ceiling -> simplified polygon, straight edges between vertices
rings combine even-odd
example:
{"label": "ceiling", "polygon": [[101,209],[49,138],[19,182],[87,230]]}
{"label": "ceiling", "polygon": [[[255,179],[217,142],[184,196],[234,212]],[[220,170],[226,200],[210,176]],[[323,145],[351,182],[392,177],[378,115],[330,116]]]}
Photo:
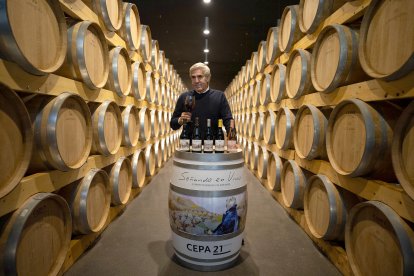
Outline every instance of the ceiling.
{"label": "ceiling", "polygon": [[[158,40],[160,49],[164,51],[166,56],[170,61],[186,86],[191,90],[191,84],[188,74],[188,70],[191,65],[205,60],[204,52],[205,38],[208,38],[208,44],[210,51],[208,59],[212,75],[209,87],[217,89],[224,90],[250,57],[252,52],[257,51],[259,42],[266,39],[269,27],[276,26],[285,6],[298,4],[299,0],[213,0],[207,5],[201,0],[164,0],[160,1],[148,0],[128,0],[138,6],[141,24],[149,25],[153,39]],[[206,36],[202,33],[205,16],[209,17],[210,34]]]}

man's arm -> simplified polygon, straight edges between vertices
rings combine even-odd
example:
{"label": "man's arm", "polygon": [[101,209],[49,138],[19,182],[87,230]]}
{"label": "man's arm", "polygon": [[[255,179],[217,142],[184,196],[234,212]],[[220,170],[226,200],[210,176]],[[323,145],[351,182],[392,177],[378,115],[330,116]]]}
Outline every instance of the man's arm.
{"label": "man's arm", "polygon": [[227,132],[228,133],[230,129],[230,120],[233,119],[230,107],[223,91],[222,94],[221,103],[220,114],[221,112],[220,116],[223,120],[223,123]]}
{"label": "man's arm", "polygon": [[176,130],[180,128],[182,124],[182,122],[179,122],[179,119],[183,111],[184,99],[185,98],[184,95],[186,93],[184,93],[180,95],[176,103],[176,105],[170,121],[170,127],[174,130]]}

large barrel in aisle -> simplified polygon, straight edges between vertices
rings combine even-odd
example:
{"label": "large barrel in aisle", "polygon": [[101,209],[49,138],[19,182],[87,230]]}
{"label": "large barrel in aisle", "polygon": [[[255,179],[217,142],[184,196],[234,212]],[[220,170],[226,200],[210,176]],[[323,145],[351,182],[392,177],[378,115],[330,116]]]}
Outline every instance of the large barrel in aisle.
{"label": "large barrel in aisle", "polygon": [[134,153],[131,157],[132,172],[133,188],[142,188],[145,182],[146,168],[145,152],[143,150],[139,149],[134,152]]}
{"label": "large barrel in aisle", "polygon": [[108,47],[105,36],[98,24],[88,21],[83,21],[72,25],[68,30],[67,34],[68,40],[68,48],[66,54],[66,61],[58,71],[57,74],[82,81],[91,89],[95,89],[102,88],[107,83],[109,70],[109,64]]}
{"label": "large barrel in aisle", "polygon": [[55,194],[49,193],[38,193],[28,199],[9,217],[3,217],[0,223],[2,229],[0,240],[0,275],[58,275],[66,257],[70,245],[72,230],[72,223],[70,211],[68,205],[63,198]]}
{"label": "large barrel in aisle", "polygon": [[169,198],[169,206],[170,224],[172,231],[172,243],[179,261],[190,268],[203,271],[212,271],[224,269],[233,265],[237,260],[241,247],[246,219],[247,207],[247,187],[244,172],[242,155],[241,151],[227,154],[199,154],[177,151],[174,157],[173,172],[171,179]]}
{"label": "large barrel in aisle", "polygon": [[119,28],[119,33],[126,43],[128,49],[134,51],[139,50],[140,40],[139,32],[140,22],[140,18],[137,6],[132,3],[123,3],[122,9],[123,9],[122,16],[123,14],[123,20],[120,30]]}
{"label": "large barrel in aisle", "polygon": [[300,158],[311,160],[317,158],[325,159],[327,157],[326,150],[325,137],[328,121],[323,112],[314,106],[309,104],[306,104],[301,106],[296,115],[295,123],[293,133],[294,146],[297,154]]}
{"label": "large barrel in aisle", "polygon": [[31,125],[31,121],[27,110],[23,102],[15,92],[0,82],[0,124],[3,131],[0,131],[0,190],[0,198],[9,193],[18,184],[25,173],[28,167],[32,152],[33,142],[33,133]]}
{"label": "large barrel in aisle", "polygon": [[343,5],[350,0],[322,0],[318,1],[308,0],[301,0],[299,6],[299,13],[298,17],[299,21],[299,26],[302,32],[305,33],[310,34],[316,31],[316,30],[324,20]]}
{"label": "large barrel in aisle", "polygon": [[81,0],[84,2],[97,14],[99,18],[104,24],[105,28],[109,31],[116,31],[120,29],[122,24],[122,13],[123,11],[122,0],[108,0],[104,1],[100,0]]}
{"label": "large barrel in aisle", "polygon": [[92,144],[92,125],[90,112],[88,107],[84,100],[79,96],[75,94],[65,92],[56,97],[36,95],[25,103],[29,111],[32,119],[34,133],[35,145],[29,169],[30,173],[42,170],[55,169],[66,171],[79,168],[85,163],[89,155]]}
{"label": "large barrel in aisle", "polygon": [[379,201],[368,201],[352,207],[346,226],[345,233],[345,245],[348,258],[351,268],[355,275],[414,275],[414,233],[410,226],[389,206]]}
{"label": "large barrel in aisle", "polygon": [[86,234],[99,232],[105,224],[109,213],[111,198],[110,184],[108,175],[104,170],[96,169],[91,169],[85,176],[85,177],[62,188],[59,192],[67,201],[71,210],[73,225],[73,234]]}
{"label": "large barrel in aisle", "polygon": [[111,193],[111,205],[122,205],[128,202],[131,193],[132,185],[132,168],[130,160],[125,157],[120,157],[116,163],[106,169],[109,176],[110,185],[109,189]]}
{"label": "large barrel in aisle", "polygon": [[403,77],[414,69],[414,28],[411,27],[414,25],[414,19],[411,15],[414,8],[414,1],[410,0],[391,1],[379,0],[373,0],[370,4],[365,14],[362,22],[360,34],[359,55],[361,64],[365,72],[372,77],[377,78],[383,78],[386,80],[394,80]]}
{"label": "large barrel in aisle", "polygon": [[28,0],[23,1],[7,0],[1,0],[0,3],[0,48],[1,56],[15,62],[28,72],[37,75],[41,75],[56,71],[62,64],[64,60],[67,47],[67,39],[65,18],[60,6],[59,2],[50,0],[40,0],[35,2]]}
{"label": "large barrel in aisle", "polygon": [[312,235],[317,238],[321,238],[325,240],[343,240],[344,236],[345,226],[349,210],[358,202],[357,196],[347,191],[335,186],[325,175],[318,174],[313,176],[308,179],[304,197],[304,212],[307,224]]}
{"label": "large barrel in aisle", "polygon": [[358,31],[346,26],[337,24],[326,26],[319,35],[312,52],[311,65],[311,71],[312,83],[315,89],[322,92],[327,93],[334,91],[337,87],[358,82],[367,78],[359,63],[358,54],[358,48],[359,36]]}
{"label": "large barrel in aisle", "polygon": [[119,150],[122,140],[122,116],[120,110],[118,106],[115,102],[109,100],[102,103],[98,103],[90,102],[88,104],[90,108],[92,114],[92,118],[93,140],[91,154],[102,154],[108,156],[115,153]]}
{"label": "large barrel in aisle", "polygon": [[396,180],[392,169],[391,162],[391,146],[393,134],[393,128],[395,124],[396,118],[395,114],[399,114],[399,110],[393,105],[389,103],[373,103],[369,104],[357,99],[350,99],[341,102],[336,106],[329,117],[326,138],[327,151],[330,163],[335,170],[340,174],[353,177],[357,176],[368,175],[375,178],[390,181]]}
{"label": "large barrel in aisle", "polygon": [[131,91],[132,83],[132,71],[131,64],[128,53],[126,49],[118,46],[109,51],[109,60],[110,64],[108,81],[105,87],[115,92],[119,97],[123,98],[129,95]]}
{"label": "large barrel in aisle", "polygon": [[412,101],[405,109],[398,120],[394,133],[393,141],[392,146],[392,156],[393,166],[397,177],[399,182],[410,197],[414,200],[414,155],[412,154],[414,149],[414,101]]}

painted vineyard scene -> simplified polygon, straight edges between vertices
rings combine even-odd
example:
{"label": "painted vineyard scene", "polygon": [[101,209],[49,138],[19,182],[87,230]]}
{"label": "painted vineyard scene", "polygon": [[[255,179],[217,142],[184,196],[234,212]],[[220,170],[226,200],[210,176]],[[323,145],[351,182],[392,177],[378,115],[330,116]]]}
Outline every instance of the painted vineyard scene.
{"label": "painted vineyard scene", "polygon": [[247,208],[247,196],[246,191],[240,194],[222,197],[196,197],[179,194],[170,190],[169,203],[170,224],[173,229],[195,235],[223,235],[238,232],[244,230]]}

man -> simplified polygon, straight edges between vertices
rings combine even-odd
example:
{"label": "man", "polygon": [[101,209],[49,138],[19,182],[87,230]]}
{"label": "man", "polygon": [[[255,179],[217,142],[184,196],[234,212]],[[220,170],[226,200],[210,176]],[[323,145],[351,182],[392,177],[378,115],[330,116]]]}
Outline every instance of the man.
{"label": "man", "polygon": [[[179,129],[184,122],[183,120],[195,122],[195,117],[199,117],[200,126],[203,134],[207,124],[207,119],[211,119],[211,125],[214,133],[217,133],[218,123],[218,119],[223,119],[223,123],[228,133],[230,126],[230,121],[232,118],[232,114],[227,100],[223,92],[218,90],[210,89],[209,84],[211,75],[209,67],[203,63],[195,63],[189,70],[191,80],[194,90],[185,92],[180,95],[177,101],[170,123],[171,128],[175,130]],[[184,102],[187,95],[194,95],[195,99],[195,108],[191,113],[185,111]],[[190,134],[192,130],[192,127],[190,127]]]}

